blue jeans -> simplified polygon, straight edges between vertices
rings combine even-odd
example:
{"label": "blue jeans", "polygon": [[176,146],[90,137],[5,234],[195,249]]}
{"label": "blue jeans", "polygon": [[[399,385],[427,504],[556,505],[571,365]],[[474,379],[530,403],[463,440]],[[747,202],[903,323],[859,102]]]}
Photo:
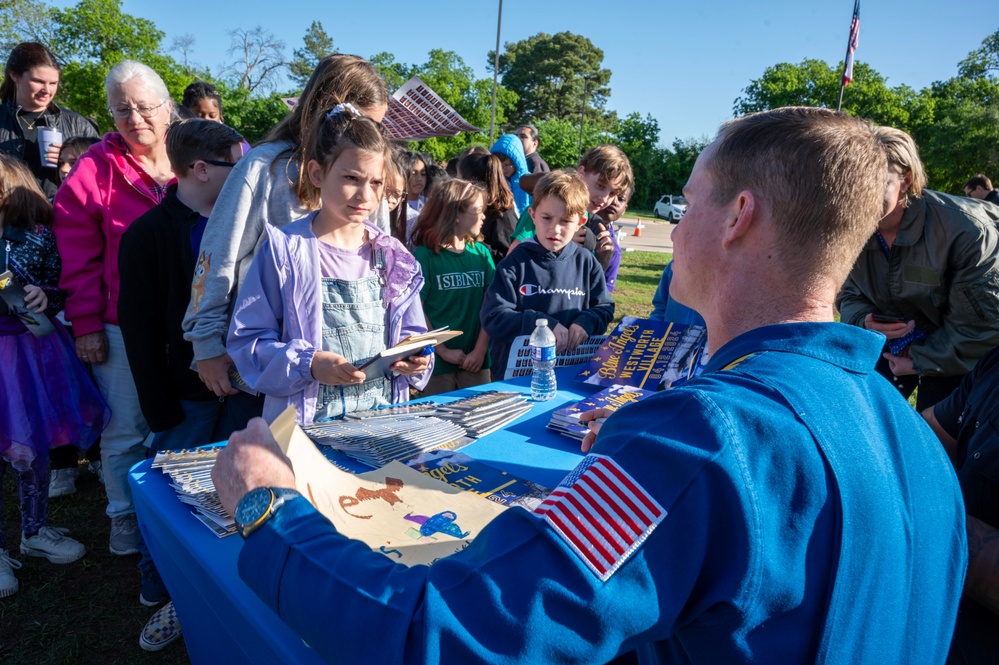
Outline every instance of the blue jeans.
{"label": "blue jeans", "polygon": [[172,428],[154,434],[150,449],[150,456],[158,452],[196,447],[227,440],[232,432],[245,428],[248,421],[253,417],[261,415],[263,398],[241,392],[221,399],[214,399],[202,401],[190,400],[179,400],[184,414],[184,421]]}

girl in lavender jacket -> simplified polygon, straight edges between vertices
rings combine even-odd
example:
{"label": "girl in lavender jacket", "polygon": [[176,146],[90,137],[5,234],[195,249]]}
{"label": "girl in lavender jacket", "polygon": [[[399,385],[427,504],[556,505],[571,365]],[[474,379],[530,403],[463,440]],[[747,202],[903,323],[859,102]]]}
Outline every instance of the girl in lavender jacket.
{"label": "girl in lavender jacket", "polygon": [[270,421],[288,406],[294,404],[300,424],[341,416],[346,413],[408,400],[408,386],[424,387],[432,370],[432,356],[413,356],[392,365],[392,376],[368,378],[356,366],[409,335],[427,332],[419,294],[423,280],[417,260],[396,240],[365,221],[381,200],[388,147],[381,125],[360,115],[350,104],[340,104],[316,122],[306,171],[315,203],[321,206],[316,212],[281,229],[267,227],[268,240],[257,255],[239,292],[226,347],[245,383],[266,395],[263,417]]}

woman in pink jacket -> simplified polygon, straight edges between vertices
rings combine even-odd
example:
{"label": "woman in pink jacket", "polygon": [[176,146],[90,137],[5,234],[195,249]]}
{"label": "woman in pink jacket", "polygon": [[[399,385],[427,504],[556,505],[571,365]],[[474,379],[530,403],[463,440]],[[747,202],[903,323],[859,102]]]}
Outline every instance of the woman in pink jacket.
{"label": "woman in pink jacket", "polygon": [[121,555],[138,553],[139,535],[127,474],[130,467],[146,457],[145,440],[151,431],[142,415],[119,328],[117,308],[119,288],[118,249],[121,236],[134,220],[160,202],[173,175],[166,152],[164,139],[173,109],[167,88],[156,72],[141,63],[126,60],[112,68],[105,82],[109,110],[118,131],[108,133],[79,160],[55,197],[54,232],[63,263],[60,287],[67,292],[65,316],[75,329],[77,357],[91,366],[101,392],[112,409],[112,418],[102,438],[102,458],[108,501],[107,513],[111,519],[110,552]]}

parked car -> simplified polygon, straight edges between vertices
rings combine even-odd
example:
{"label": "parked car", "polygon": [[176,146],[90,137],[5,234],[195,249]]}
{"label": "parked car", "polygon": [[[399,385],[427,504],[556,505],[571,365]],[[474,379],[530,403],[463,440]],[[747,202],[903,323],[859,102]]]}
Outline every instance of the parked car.
{"label": "parked car", "polygon": [[653,211],[655,218],[665,219],[673,222],[677,222],[684,216],[687,206],[687,202],[683,196],[677,195],[663,195],[656,203]]}

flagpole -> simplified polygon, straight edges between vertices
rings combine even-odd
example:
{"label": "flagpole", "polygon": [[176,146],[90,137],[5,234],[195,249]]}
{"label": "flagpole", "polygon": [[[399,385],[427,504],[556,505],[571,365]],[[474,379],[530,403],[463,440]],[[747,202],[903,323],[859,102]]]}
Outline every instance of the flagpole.
{"label": "flagpole", "polygon": [[490,146],[493,144],[495,135],[496,109],[498,74],[498,68],[500,41],[502,10],[502,0],[499,0],[499,4],[497,25],[496,49],[494,55],[494,74],[492,90],[492,107],[490,129]]}
{"label": "flagpole", "polygon": [[841,111],[843,97],[845,88],[852,79],[853,59],[853,55],[857,47],[857,43],[859,38],[859,8],[860,0],[855,0],[854,8],[848,40],[843,72],[837,105],[837,112]]}

